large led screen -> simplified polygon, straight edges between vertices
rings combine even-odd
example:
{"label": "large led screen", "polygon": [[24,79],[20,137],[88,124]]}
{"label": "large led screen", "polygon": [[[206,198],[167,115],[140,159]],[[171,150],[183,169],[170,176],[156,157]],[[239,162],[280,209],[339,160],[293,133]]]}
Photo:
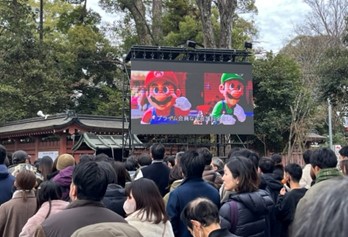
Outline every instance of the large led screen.
{"label": "large led screen", "polygon": [[131,79],[130,83],[131,91],[131,132],[135,134],[254,134],[253,110],[253,93],[251,64],[213,63],[200,63],[177,61],[170,62],[133,60],[131,64]]}

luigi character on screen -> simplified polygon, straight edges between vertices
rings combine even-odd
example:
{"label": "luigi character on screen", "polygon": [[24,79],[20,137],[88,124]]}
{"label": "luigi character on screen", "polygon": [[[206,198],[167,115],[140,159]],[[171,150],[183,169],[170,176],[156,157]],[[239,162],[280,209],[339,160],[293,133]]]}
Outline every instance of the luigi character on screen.
{"label": "luigi character on screen", "polygon": [[181,92],[179,88],[178,80],[174,72],[170,71],[150,71],[146,76],[144,85],[146,90],[146,97],[151,107],[147,110],[144,113],[141,120],[141,124],[174,124],[178,123],[178,118],[183,116],[187,116],[190,112],[191,104],[186,97],[181,96]]}
{"label": "luigi character on screen", "polygon": [[224,99],[216,103],[211,114],[212,120],[212,124],[235,125],[236,121],[243,122],[246,120],[246,116],[244,110],[238,103],[240,99],[244,93],[244,79],[239,75],[235,73],[223,73],[221,77],[221,84],[219,85],[219,89],[220,93],[224,96]]}

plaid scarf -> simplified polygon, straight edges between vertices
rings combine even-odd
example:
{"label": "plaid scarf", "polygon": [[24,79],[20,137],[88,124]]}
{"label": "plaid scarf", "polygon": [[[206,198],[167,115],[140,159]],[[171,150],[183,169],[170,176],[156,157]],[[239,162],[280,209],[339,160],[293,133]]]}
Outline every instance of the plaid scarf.
{"label": "plaid scarf", "polygon": [[336,168],[324,168],[326,169],[321,169],[318,174],[317,174],[315,183],[319,183],[319,182],[330,179],[336,177],[342,176],[341,172]]}

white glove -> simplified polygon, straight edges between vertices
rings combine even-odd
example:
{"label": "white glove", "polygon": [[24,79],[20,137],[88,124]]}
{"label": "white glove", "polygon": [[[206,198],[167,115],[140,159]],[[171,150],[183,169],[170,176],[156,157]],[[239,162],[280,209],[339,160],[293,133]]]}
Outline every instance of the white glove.
{"label": "white glove", "polygon": [[233,114],[237,117],[238,121],[243,122],[246,120],[246,116],[244,110],[240,105],[236,104],[235,109],[234,107],[234,112]]}
{"label": "white glove", "polygon": [[182,111],[186,111],[190,109],[191,107],[191,103],[189,101],[186,97],[179,97],[176,99],[176,103],[173,105],[176,107],[182,110]]}
{"label": "white glove", "polygon": [[232,115],[228,115],[225,114],[221,115],[220,119],[220,123],[226,125],[234,125],[236,121],[236,120]]}

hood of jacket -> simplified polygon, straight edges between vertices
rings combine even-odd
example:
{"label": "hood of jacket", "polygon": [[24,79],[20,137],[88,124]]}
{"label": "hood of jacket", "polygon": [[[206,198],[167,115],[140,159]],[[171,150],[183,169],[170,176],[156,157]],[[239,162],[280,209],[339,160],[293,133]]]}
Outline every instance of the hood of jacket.
{"label": "hood of jacket", "polygon": [[217,175],[215,171],[216,170],[210,169],[205,169],[203,172],[202,177],[203,175],[203,179],[213,182],[214,182],[215,179]]}
{"label": "hood of jacket", "polygon": [[74,168],[74,166],[69,166],[65,168],[59,171],[59,172],[53,179],[54,182],[62,186],[70,186],[70,185],[72,181],[72,175]]}
{"label": "hood of jacket", "polygon": [[245,193],[240,193],[232,194],[230,198],[241,203],[252,212],[256,214],[257,215],[265,215],[270,212],[271,209],[273,205],[273,201],[272,199],[266,191],[262,190],[259,190],[255,192]]}
{"label": "hood of jacket", "polygon": [[0,179],[6,179],[9,175],[8,169],[7,169],[6,165],[0,165]]}
{"label": "hood of jacket", "polygon": [[107,197],[117,198],[118,197],[122,199],[125,197],[125,189],[121,186],[117,184],[109,184],[107,187],[106,194],[105,192],[104,198]]}
{"label": "hood of jacket", "polygon": [[268,187],[272,190],[279,192],[283,187],[283,185],[280,181],[276,180],[273,176],[273,174],[264,174],[262,175],[263,179]]}

